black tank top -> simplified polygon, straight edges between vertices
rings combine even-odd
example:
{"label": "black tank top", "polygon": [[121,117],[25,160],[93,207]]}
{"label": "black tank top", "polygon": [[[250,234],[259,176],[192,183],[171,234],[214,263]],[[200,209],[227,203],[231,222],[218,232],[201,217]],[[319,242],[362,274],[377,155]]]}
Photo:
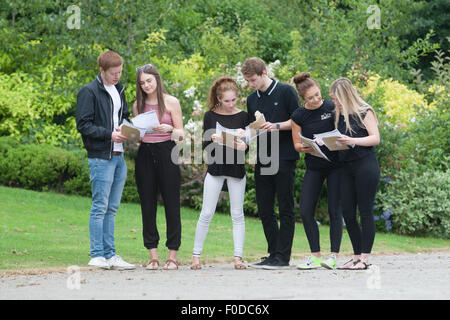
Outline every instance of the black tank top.
{"label": "black tank top", "polygon": [[[364,127],[360,122],[359,118],[355,115],[349,114],[349,120],[352,131],[351,135],[349,131],[346,131],[346,127],[343,115],[341,115],[339,119],[338,126],[338,130],[343,134],[349,136],[358,138],[361,137],[365,137],[369,135],[367,131]],[[372,146],[359,146],[357,145],[352,148],[351,147],[347,150],[343,150],[339,151],[339,161],[344,162],[354,161],[363,158],[368,155],[375,152],[375,148]],[[361,115],[364,120],[367,113],[367,112]]]}

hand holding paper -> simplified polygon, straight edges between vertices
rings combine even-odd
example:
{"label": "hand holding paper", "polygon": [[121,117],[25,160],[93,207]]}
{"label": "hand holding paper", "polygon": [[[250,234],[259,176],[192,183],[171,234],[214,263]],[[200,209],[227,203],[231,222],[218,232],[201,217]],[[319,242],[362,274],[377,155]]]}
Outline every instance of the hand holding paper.
{"label": "hand holding paper", "polygon": [[145,134],[146,129],[140,129],[135,126],[129,122],[125,119],[124,118],[121,128],[122,134],[126,136],[131,139],[135,139],[142,138]]}
{"label": "hand holding paper", "polygon": [[123,134],[123,132],[121,132],[121,127],[119,127],[114,130],[111,135],[111,140],[116,143],[121,143],[127,140],[128,140],[129,137]]}
{"label": "hand holding paper", "polygon": [[312,148],[313,150],[310,154],[317,157],[323,158],[329,161],[330,161],[326,155],[322,152],[320,148],[314,140],[306,138],[299,133],[298,135],[299,135],[301,139],[303,144],[308,146]]}
{"label": "hand holding paper", "polygon": [[335,130],[323,133],[313,135],[318,140],[318,144],[325,144],[330,151],[345,150],[349,147],[346,145],[351,143],[346,143],[340,138],[344,137],[336,128]]}
{"label": "hand holding paper", "polygon": [[[159,120],[155,111],[151,109],[151,111],[144,113],[140,114],[132,119],[131,120],[132,124],[125,119],[122,125],[122,133],[129,138],[135,139],[139,138],[143,138],[146,133],[154,133],[153,128],[158,128],[160,132],[168,129],[164,125],[160,125]],[[170,128],[171,126],[166,125]]]}
{"label": "hand holding paper", "polygon": [[258,111],[256,111],[254,115],[255,115],[256,120],[249,125],[250,129],[259,130],[261,127],[266,121],[264,115]]}
{"label": "hand holding paper", "polygon": [[242,148],[247,149],[240,143],[247,144],[241,140],[241,136],[246,132],[242,129],[231,129],[223,127],[220,123],[216,122],[216,133],[211,136],[212,140],[217,143],[227,146],[231,148],[241,150]]}
{"label": "hand holding paper", "polygon": [[156,111],[152,110],[147,112],[140,114],[132,119],[132,124],[136,127],[140,129],[145,129],[147,134],[148,133],[153,133],[153,127],[159,126],[160,124],[159,120],[157,116]]}

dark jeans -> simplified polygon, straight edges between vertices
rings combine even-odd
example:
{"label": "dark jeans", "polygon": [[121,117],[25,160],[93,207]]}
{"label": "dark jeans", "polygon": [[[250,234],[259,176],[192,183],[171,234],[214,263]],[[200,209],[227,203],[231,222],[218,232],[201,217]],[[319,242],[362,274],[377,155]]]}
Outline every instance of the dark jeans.
{"label": "dark jeans", "polygon": [[[345,163],[340,172],[340,186],[343,214],[347,229],[353,248],[355,256],[364,253],[370,253],[372,248],[375,236],[375,224],[373,214],[373,209],[375,197],[380,176],[380,172],[378,162],[375,153],[371,153],[363,158],[358,160]],[[359,210],[361,221],[361,229],[357,220],[357,207]]]}
{"label": "dark jeans", "polygon": [[141,205],[143,228],[143,234],[144,246],[148,249],[157,248],[160,237],[157,228],[156,220],[157,204],[157,193],[160,192],[162,197],[165,209],[167,237],[166,246],[171,250],[178,250],[181,243],[180,193],[181,175],[179,166],[171,161],[171,152],[175,144],[172,140],[158,143],[141,143],[135,162],[135,177]]}
{"label": "dark jeans", "polygon": [[[255,184],[258,213],[261,220],[268,245],[268,251],[271,256],[275,257],[283,262],[289,262],[290,258],[295,227],[294,200],[294,184],[296,160],[280,160],[279,169],[276,175],[260,175],[261,164],[256,164],[255,169]],[[275,194],[278,201],[280,225],[278,226],[277,218],[274,210],[275,202]]]}
{"label": "dark jeans", "polygon": [[328,210],[330,222],[330,232],[331,252],[339,253],[342,236],[342,217],[338,209],[339,205],[339,169],[312,170],[307,169],[303,179],[300,197],[300,213],[305,231],[310,247],[311,252],[320,252],[319,229],[316,221],[314,217],[316,207],[322,188],[324,180],[328,180],[327,181]]}

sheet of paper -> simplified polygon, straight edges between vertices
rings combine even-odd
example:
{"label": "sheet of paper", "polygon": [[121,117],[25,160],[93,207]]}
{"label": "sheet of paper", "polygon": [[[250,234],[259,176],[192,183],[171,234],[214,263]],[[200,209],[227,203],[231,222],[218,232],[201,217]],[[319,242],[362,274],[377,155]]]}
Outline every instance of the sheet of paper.
{"label": "sheet of paper", "polygon": [[125,119],[124,118],[122,125],[122,134],[123,134],[129,138],[133,139],[137,139],[138,137],[142,138],[145,134],[146,130],[144,129],[140,129],[136,127]]}
{"label": "sheet of paper", "polygon": [[156,111],[152,110],[147,112],[140,114],[132,119],[132,124],[136,127],[140,129],[145,129],[146,134],[147,133],[153,133],[152,127],[159,126],[160,124]]}
{"label": "sheet of paper", "polygon": [[325,144],[328,149],[332,151],[343,150],[349,149],[348,148],[348,146],[340,143],[337,139],[342,136],[338,129],[336,129],[331,131],[314,135],[314,136],[318,141],[319,145],[321,145]]}
{"label": "sheet of paper", "polygon": [[221,136],[222,136],[222,139],[223,143],[218,143],[221,145],[225,145],[229,147],[234,148],[234,142],[241,138],[240,137],[238,133],[238,129],[230,129],[223,126],[218,122],[216,122],[216,135]]}
{"label": "sheet of paper", "polygon": [[266,122],[266,121],[264,116],[265,115],[256,110],[255,115],[256,120],[249,125],[250,128],[255,130],[259,130],[262,125]]}
{"label": "sheet of paper", "polygon": [[302,139],[302,143],[311,147],[315,150],[309,154],[311,154],[311,155],[323,158],[329,161],[330,161],[326,155],[322,152],[320,148],[314,140],[307,138],[303,136],[299,133],[300,138]]}
{"label": "sheet of paper", "polygon": [[249,143],[260,135],[266,132],[266,130],[261,130],[252,128],[251,125],[250,125],[245,128],[246,134],[246,143],[249,144]]}

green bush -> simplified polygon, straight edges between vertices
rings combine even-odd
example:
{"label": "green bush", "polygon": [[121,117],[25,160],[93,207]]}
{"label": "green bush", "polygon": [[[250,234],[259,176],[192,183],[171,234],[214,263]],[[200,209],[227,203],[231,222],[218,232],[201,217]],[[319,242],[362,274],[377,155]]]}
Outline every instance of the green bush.
{"label": "green bush", "polygon": [[[45,144],[37,145],[31,145],[21,144],[17,141],[9,137],[0,137],[0,184],[13,187],[17,187],[40,191],[52,190],[53,191],[91,197],[90,175],[86,152],[83,150],[71,151]],[[134,178],[134,161],[126,159],[128,169],[127,174],[127,178],[122,197],[122,200],[126,202],[139,202],[139,199]]]}
{"label": "green bush", "polygon": [[[10,148],[0,156],[0,183],[8,186],[21,187],[40,191],[45,190],[50,190],[63,191],[63,187],[65,182],[80,172],[80,162],[78,157],[72,152],[59,148],[48,145],[16,145],[16,148]],[[15,143],[8,139],[2,139],[0,144],[4,145],[0,149],[4,150],[6,146],[14,145]]]}
{"label": "green bush", "polygon": [[415,235],[430,235],[441,238],[450,238],[450,199],[447,197],[450,192],[450,171],[440,171],[429,169],[422,172],[417,163],[413,162],[403,170],[397,172],[391,180],[386,180],[386,185],[383,191],[378,193],[377,198],[377,202],[380,208],[383,212],[383,219],[392,221],[392,229],[397,233]]}
{"label": "green bush", "polygon": [[125,185],[123,191],[122,196],[122,200],[120,201],[127,202],[132,202],[139,203],[139,197],[136,184],[135,181],[135,165],[134,160],[125,159],[127,166],[127,177]]}

